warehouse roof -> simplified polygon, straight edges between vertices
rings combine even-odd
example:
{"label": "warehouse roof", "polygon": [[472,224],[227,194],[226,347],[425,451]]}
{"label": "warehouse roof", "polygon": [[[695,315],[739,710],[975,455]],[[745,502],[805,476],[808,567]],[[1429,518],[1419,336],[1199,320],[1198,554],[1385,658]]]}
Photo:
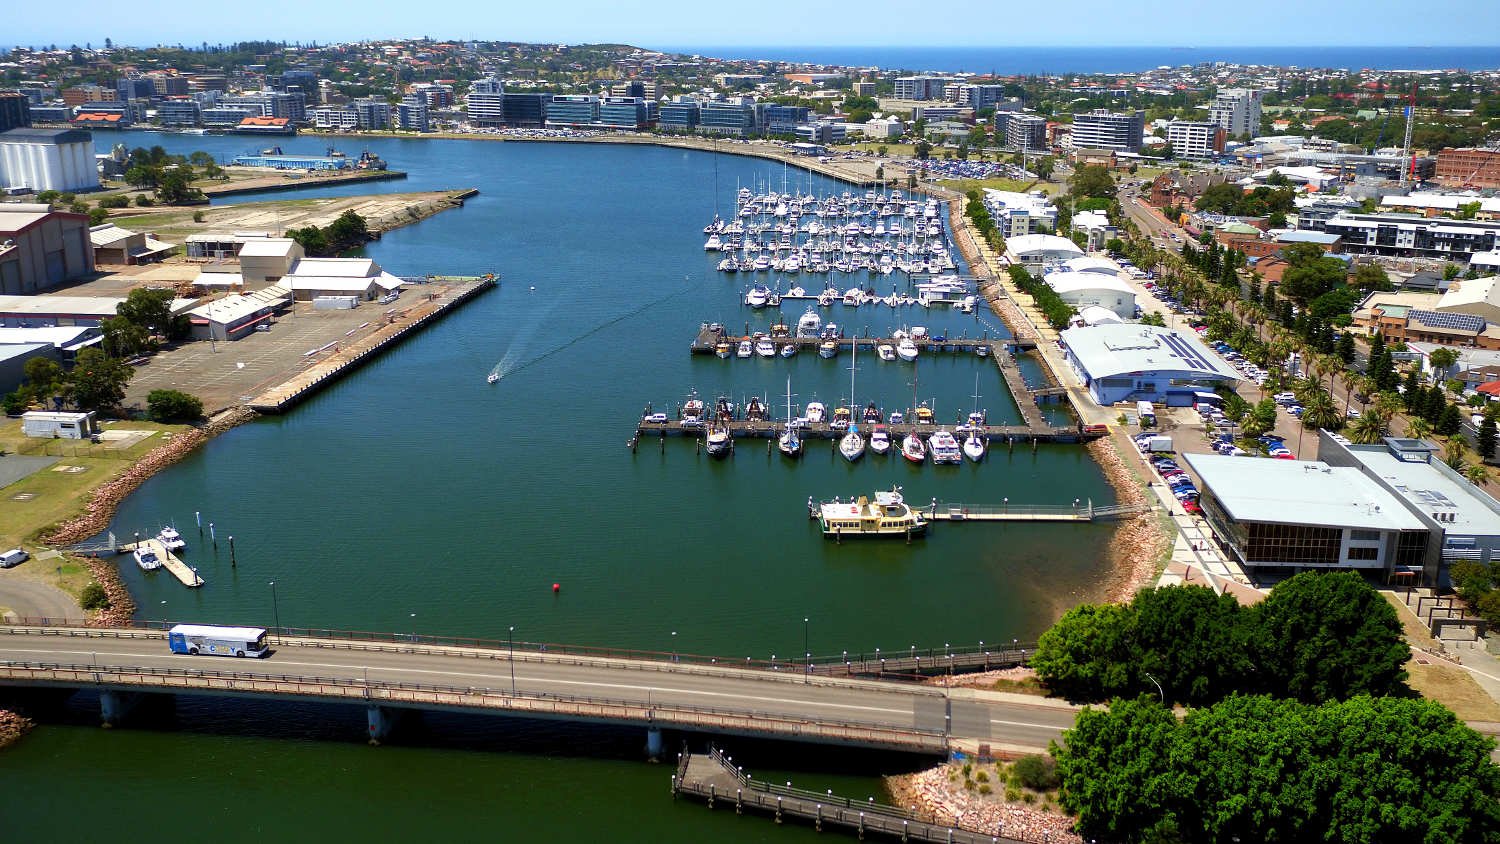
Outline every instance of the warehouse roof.
{"label": "warehouse roof", "polygon": [[1147,372],[1181,373],[1182,377],[1237,381],[1242,377],[1217,355],[1212,352],[1195,336],[1175,330],[1138,324],[1120,324],[1068,329],[1060,333],[1060,338],[1072,355],[1093,379]]}
{"label": "warehouse roof", "polygon": [[1184,453],[1182,457],[1229,516],[1238,521],[1389,530],[1422,530],[1427,526],[1407,510],[1401,501],[1355,467],[1334,467],[1317,461],[1273,460],[1217,455]]}

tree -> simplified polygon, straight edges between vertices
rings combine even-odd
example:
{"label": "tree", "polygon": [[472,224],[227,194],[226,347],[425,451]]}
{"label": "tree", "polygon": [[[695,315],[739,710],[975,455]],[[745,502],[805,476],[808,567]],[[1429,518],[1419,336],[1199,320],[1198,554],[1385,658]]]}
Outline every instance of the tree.
{"label": "tree", "polygon": [[1245,195],[1243,190],[1235,184],[1228,182],[1220,182],[1205,189],[1195,202],[1194,207],[1201,211],[1206,211],[1223,214],[1232,214]]}
{"label": "tree", "polygon": [[77,355],[73,369],[68,372],[65,383],[72,401],[80,410],[95,410],[116,406],[125,397],[125,388],[135,373],[135,369],[119,360],[110,357],[102,350],[95,348],[87,348],[80,351]]}
{"label": "tree", "polygon": [[1356,271],[1353,281],[1354,286],[1364,291],[1388,291],[1393,288],[1385,270],[1377,264],[1371,263],[1362,266]]}
{"label": "tree", "polygon": [[1286,249],[1284,254],[1290,266],[1284,271],[1280,293],[1304,305],[1343,284],[1346,277],[1343,263],[1327,256],[1322,249],[1314,244],[1297,243]]}
{"label": "tree", "polygon": [[920,139],[914,146],[914,154],[917,159],[925,160],[929,158],[931,153],[932,147],[931,143],[924,139]]}
{"label": "tree", "polygon": [[100,225],[107,221],[109,214],[108,209],[101,207],[96,207],[89,210],[88,214],[91,226],[95,226]]}
{"label": "tree", "polygon": [[1435,425],[1436,433],[1443,436],[1454,436],[1458,434],[1462,424],[1462,417],[1457,405],[1445,403],[1444,408]]}
{"label": "tree", "polygon": [[1429,356],[1429,363],[1432,370],[1435,382],[1440,380],[1447,375],[1453,366],[1458,362],[1459,356],[1457,351],[1450,347],[1441,347],[1434,350]]}
{"label": "tree", "polygon": [[150,392],[147,397],[148,413],[151,419],[159,422],[182,421],[191,421],[201,418],[203,414],[203,408],[201,400],[189,394],[174,390],[157,389]]}
{"label": "tree", "polygon": [[1055,160],[1050,156],[1045,156],[1034,162],[1032,168],[1040,180],[1046,181],[1049,180],[1055,168]]}
{"label": "tree", "polygon": [[1466,479],[1476,486],[1482,486],[1490,480],[1490,470],[1482,463],[1467,464],[1463,472]]}
{"label": "tree", "polygon": [[1192,782],[1173,775],[1173,754],[1180,725],[1171,710],[1143,696],[1136,700],[1113,700],[1108,709],[1085,708],[1077,715],[1073,729],[1066,731],[1063,745],[1052,744],[1051,753],[1057,760],[1062,783],[1059,803],[1077,816],[1077,829],[1085,835],[1132,842],[1152,840],[1147,834],[1174,826],[1177,808],[1191,798]]}
{"label": "tree", "polygon": [[1494,459],[1497,443],[1497,425],[1493,416],[1485,413],[1478,430],[1476,439],[1479,454],[1486,459]]}
{"label": "tree", "polygon": [[1107,168],[1101,165],[1088,165],[1075,170],[1069,181],[1070,191],[1075,197],[1111,197],[1115,195],[1116,187],[1115,183]]}
{"label": "tree", "polygon": [[122,358],[130,357],[145,352],[156,351],[156,345],[148,330],[122,317],[104,319],[100,325],[103,336],[103,347],[111,357]]}
{"label": "tree", "polygon": [[141,188],[154,188],[159,185],[163,176],[161,168],[148,165],[134,165],[125,172],[125,181],[130,185]]}
{"label": "tree", "polygon": [[364,244],[369,238],[367,225],[364,218],[352,210],[347,210],[336,219],[323,231],[333,251],[341,252]]}
{"label": "tree", "polygon": [[125,300],[116,306],[116,312],[122,318],[155,334],[169,335],[172,321],[171,305],[174,298],[173,291],[168,289],[152,289],[138,288],[130,291]]}
{"label": "tree", "polygon": [[27,360],[23,368],[24,379],[32,394],[38,398],[50,397],[57,392],[63,379],[64,371],[61,365],[52,359],[44,357],[35,357]]}
{"label": "tree", "polygon": [[1256,662],[1271,692],[1311,703],[1342,699],[1361,694],[1390,695],[1406,691],[1403,665],[1410,657],[1409,647],[1403,642],[1401,626],[1391,606],[1354,571],[1324,573],[1312,571],[1299,574],[1275,586],[1264,601],[1254,606],[1257,625]]}
{"label": "tree", "polygon": [[1232,596],[1216,594],[1212,589],[1200,586],[1171,586],[1139,591],[1131,603],[1132,616],[1131,633],[1139,670],[1150,686],[1140,687],[1145,694],[1159,682],[1164,701],[1198,705],[1214,702],[1237,690],[1246,691],[1255,673],[1249,656],[1253,619]]}
{"label": "tree", "polygon": [[323,230],[315,226],[308,226],[300,229],[291,229],[287,231],[287,235],[299,244],[307,255],[311,256],[328,255],[330,250],[327,238],[324,234]]}
{"label": "tree", "polygon": [[1139,686],[1141,679],[1136,670],[1135,649],[1130,645],[1129,630],[1132,611],[1128,606],[1082,604],[1071,609],[1040,637],[1037,651],[1030,663],[1040,679],[1050,689],[1071,699],[1101,701]]}
{"label": "tree", "polygon": [[177,205],[203,199],[203,193],[197,188],[190,185],[190,175],[174,170],[163,174],[157,187],[155,193],[158,200],[169,205]]}
{"label": "tree", "polygon": [[1336,355],[1346,366],[1353,363],[1356,357],[1356,346],[1354,338],[1351,333],[1346,331],[1342,333],[1337,344]]}
{"label": "tree", "polygon": [[1144,315],[1141,320],[1141,324],[1161,327],[1165,327],[1165,319],[1163,314],[1159,312],[1151,312]]}

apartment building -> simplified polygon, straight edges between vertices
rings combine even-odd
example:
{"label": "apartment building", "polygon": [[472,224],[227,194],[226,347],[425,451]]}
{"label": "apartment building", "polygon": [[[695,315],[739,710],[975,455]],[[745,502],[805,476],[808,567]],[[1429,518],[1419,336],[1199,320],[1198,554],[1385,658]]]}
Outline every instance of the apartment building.
{"label": "apartment building", "polygon": [[1072,139],[1073,146],[1079,148],[1103,149],[1134,152],[1139,151],[1144,133],[1145,119],[1144,111],[1115,113],[1100,109],[1074,116]]}

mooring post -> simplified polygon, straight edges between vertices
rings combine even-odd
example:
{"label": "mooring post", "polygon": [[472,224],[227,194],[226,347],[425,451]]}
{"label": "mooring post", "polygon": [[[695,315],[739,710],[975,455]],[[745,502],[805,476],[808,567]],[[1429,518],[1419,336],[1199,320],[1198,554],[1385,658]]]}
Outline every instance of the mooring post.
{"label": "mooring post", "polygon": [[233,536],[231,534],[228,538],[231,557],[231,567],[233,568],[237,567],[235,555]]}

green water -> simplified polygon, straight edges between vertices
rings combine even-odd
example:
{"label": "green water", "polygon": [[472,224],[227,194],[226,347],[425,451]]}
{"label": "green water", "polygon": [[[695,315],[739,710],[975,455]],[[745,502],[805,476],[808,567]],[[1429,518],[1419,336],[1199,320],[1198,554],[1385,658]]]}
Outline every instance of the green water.
{"label": "green water", "polygon": [[[766,658],[800,653],[805,625],[814,654],[1032,638],[1068,606],[1099,594],[1108,525],[940,525],[914,544],[825,541],[806,517],[805,499],[864,494],[899,483],[914,504],[934,497],[973,505],[1111,503],[1112,492],[1081,446],[997,449],[983,465],[913,467],[894,456],[846,464],[822,441],[795,464],[751,441],[722,463],[696,454],[690,441],[644,442],[636,455],[624,446],[643,406],[668,410],[695,389],[702,397],[764,395],[780,417],[788,375],[798,402],[836,403],[849,391],[849,357],[733,360],[689,356],[686,346],[703,321],[766,326],[776,317],[738,304],[746,279],[715,273],[700,231],[716,211],[714,156],[662,148],[372,140],[366,144],[412,176],[378,190],[478,186],[482,193],[464,207],[389,234],[367,252],[396,274],[502,272],[504,283],[282,417],[262,420],[219,437],[147,483],[122,505],[112,529],[123,536],[173,521],[192,544],[187,556],[209,584],[191,592],[163,574],[121,568],[145,619],[288,625],[502,637],[513,624],[517,638]],[[320,727],[331,716],[288,707],[270,710],[286,730],[183,733],[175,720],[144,732],[49,725],[0,757],[0,794],[24,775],[59,782],[89,770],[90,793],[117,817],[145,823],[188,761],[200,759],[205,785],[258,798],[219,798],[168,820],[187,831],[211,816],[223,827],[302,837],[303,824],[329,823],[318,812],[368,792],[367,813],[339,813],[355,832],[415,829],[436,814],[461,839],[491,817],[541,830],[605,821],[580,801],[508,793],[505,783],[558,782],[606,799],[606,818],[629,832],[623,838],[785,840],[799,834],[670,804],[664,770],[640,764],[640,736],[609,734],[613,751],[575,754],[586,733],[537,744],[507,733],[466,751],[473,724],[443,732],[430,749],[352,747],[364,725]],[[915,392],[949,422],[978,403],[1000,424],[1019,417],[992,362],[961,355],[922,356]],[[973,336],[991,327],[956,312],[837,307],[823,314],[853,332],[883,333],[902,324]],[[913,367],[870,356],[857,364],[855,398],[893,408],[911,405]],[[718,211],[729,209],[737,185],[781,187],[780,165],[725,155],[717,159]],[[768,744],[762,764],[813,770],[843,763]],[[167,136],[126,139],[183,152],[241,140]],[[35,824],[51,823],[58,807],[41,801],[17,808]],[[194,527],[194,512],[214,523],[221,542],[216,553]],[[876,790],[870,778],[843,782],[855,797]],[[295,139],[286,151],[321,151],[321,139]],[[225,537],[233,534],[238,566],[231,568]],[[808,189],[807,175],[791,173],[788,185]],[[843,190],[814,177],[813,192]],[[484,376],[499,366],[503,380],[487,386]]]}

